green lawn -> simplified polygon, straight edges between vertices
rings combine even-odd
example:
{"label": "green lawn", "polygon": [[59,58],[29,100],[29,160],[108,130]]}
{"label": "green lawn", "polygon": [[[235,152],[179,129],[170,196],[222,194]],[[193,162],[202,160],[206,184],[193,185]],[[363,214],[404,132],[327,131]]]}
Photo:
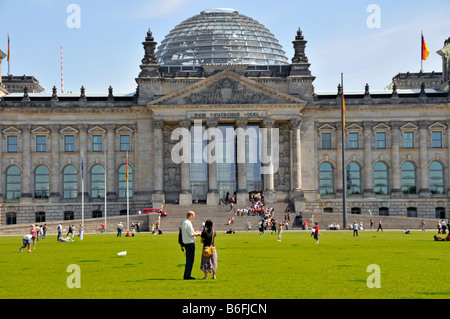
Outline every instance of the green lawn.
{"label": "green lawn", "polygon": [[[449,298],[450,242],[436,242],[432,239],[435,232],[414,231],[408,236],[399,231],[363,231],[355,239],[350,231],[322,231],[319,244],[306,232],[284,231],[281,243],[276,240],[277,236],[268,232],[263,236],[256,232],[242,232],[232,235],[219,234],[216,240],[219,262],[216,280],[204,280],[186,281],[182,280],[185,258],[178,245],[176,233],[165,233],[159,236],[154,236],[148,233],[139,233],[133,238],[122,237],[118,238],[113,234],[87,234],[82,242],[75,237],[75,243],[57,243],[55,235],[39,241],[33,253],[19,252],[22,241],[22,237],[0,237],[0,298],[43,298],[47,299],[86,298],[153,298],[183,299],[187,298],[224,299],[326,299],[333,298],[358,299]],[[79,266],[81,288],[67,288],[67,278],[73,274],[66,269],[71,263]],[[366,270],[371,263],[380,266],[380,288],[368,288],[367,279],[372,273]],[[204,275],[199,269],[201,244],[198,240],[193,275],[198,279]],[[127,256],[117,256],[119,251],[127,251]]]}

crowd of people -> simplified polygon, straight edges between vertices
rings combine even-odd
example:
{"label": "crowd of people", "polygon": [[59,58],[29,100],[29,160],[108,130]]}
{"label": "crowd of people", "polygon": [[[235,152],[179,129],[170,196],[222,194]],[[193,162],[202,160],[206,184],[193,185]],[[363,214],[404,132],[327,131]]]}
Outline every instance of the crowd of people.
{"label": "crowd of people", "polygon": [[[20,252],[22,252],[24,248],[27,248],[27,252],[31,253],[31,247],[36,250],[36,242],[40,240],[46,239],[48,228],[47,224],[42,225],[38,225],[32,224],[30,230],[29,234],[25,235],[22,242],[24,244],[19,248]],[[69,225],[69,229],[66,237],[63,237],[63,231],[66,231],[60,223],[56,226],[57,234],[57,242],[74,242],[73,238],[75,231],[75,227],[73,224]],[[80,239],[82,239],[83,228],[80,222]]]}

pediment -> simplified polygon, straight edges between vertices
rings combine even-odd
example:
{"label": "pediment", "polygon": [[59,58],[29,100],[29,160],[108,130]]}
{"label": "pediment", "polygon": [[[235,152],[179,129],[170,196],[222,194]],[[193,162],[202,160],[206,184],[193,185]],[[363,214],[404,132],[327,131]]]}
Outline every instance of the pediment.
{"label": "pediment", "polygon": [[116,133],[126,133],[128,134],[133,133],[133,129],[127,126],[121,126],[120,128],[116,129]]}
{"label": "pediment", "polygon": [[407,123],[399,128],[402,130],[418,130],[419,128],[418,126],[412,123]]}
{"label": "pediment", "polygon": [[235,104],[298,104],[305,105],[306,101],[295,97],[231,71],[225,70],[193,84],[187,86],[150,102],[148,105],[196,105]]}
{"label": "pediment", "polygon": [[335,131],[336,129],[335,127],[329,124],[324,124],[317,129],[320,131]]}
{"label": "pediment", "polygon": [[375,131],[386,131],[390,130],[390,127],[387,125],[383,123],[380,123],[373,127],[374,132]]}
{"label": "pediment", "polygon": [[428,129],[433,130],[444,130],[448,128],[443,124],[439,122],[436,122],[434,123],[429,126],[428,125]]}
{"label": "pediment", "polygon": [[31,131],[34,134],[49,134],[50,132],[51,131],[46,128],[42,126],[39,126],[35,128]]}
{"label": "pediment", "polygon": [[363,127],[357,124],[353,123],[349,125],[346,128],[346,130],[351,131],[349,130],[355,131],[359,131],[363,130]]}
{"label": "pediment", "polygon": [[21,131],[20,130],[13,126],[11,126],[1,132],[5,133],[3,134],[7,134],[16,135],[21,133]]}
{"label": "pediment", "polygon": [[106,132],[106,130],[98,126],[96,126],[92,128],[87,131],[91,134],[105,134]]}
{"label": "pediment", "polygon": [[59,133],[64,134],[77,134],[79,131],[71,126],[67,126],[59,131],[61,132]]}

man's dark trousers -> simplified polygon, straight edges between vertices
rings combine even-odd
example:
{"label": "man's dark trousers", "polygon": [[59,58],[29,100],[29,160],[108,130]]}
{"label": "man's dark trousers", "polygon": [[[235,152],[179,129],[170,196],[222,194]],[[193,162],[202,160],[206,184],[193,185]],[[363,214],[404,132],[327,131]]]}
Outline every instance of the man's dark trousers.
{"label": "man's dark trousers", "polygon": [[185,266],[184,279],[190,279],[194,261],[195,253],[195,243],[190,243],[192,244],[187,244],[185,245],[186,257],[186,262]]}

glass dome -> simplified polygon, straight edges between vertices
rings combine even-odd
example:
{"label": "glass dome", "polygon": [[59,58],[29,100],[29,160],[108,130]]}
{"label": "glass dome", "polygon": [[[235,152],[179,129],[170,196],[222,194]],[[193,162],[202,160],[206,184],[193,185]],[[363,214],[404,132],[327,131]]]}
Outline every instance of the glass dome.
{"label": "glass dome", "polygon": [[270,31],[257,21],[239,13],[232,9],[219,8],[206,10],[180,23],[167,35],[158,48],[156,54],[160,65],[198,66],[206,64],[237,64],[260,65],[283,65],[288,64],[288,60],[279,42]]}

